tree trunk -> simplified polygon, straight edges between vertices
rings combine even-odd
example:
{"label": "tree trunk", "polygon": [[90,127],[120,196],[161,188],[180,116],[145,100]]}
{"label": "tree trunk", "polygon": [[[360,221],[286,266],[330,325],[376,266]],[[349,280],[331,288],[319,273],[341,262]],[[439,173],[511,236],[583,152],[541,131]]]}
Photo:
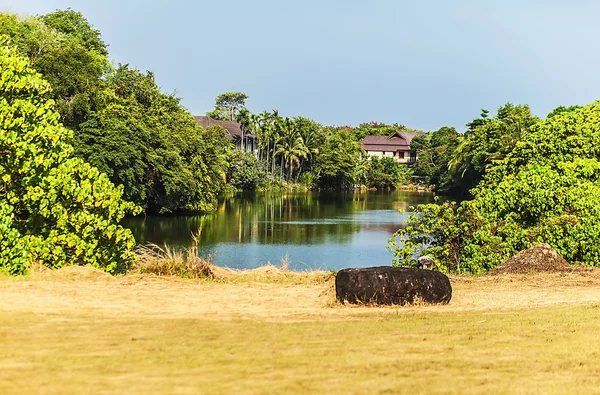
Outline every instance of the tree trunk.
{"label": "tree trunk", "polygon": [[275,154],[274,145],[273,148],[271,159],[271,172],[272,178],[274,178],[275,160]]}
{"label": "tree trunk", "polygon": [[296,181],[297,183],[302,172],[304,164],[304,162],[302,162],[298,170],[298,173],[296,179]]}

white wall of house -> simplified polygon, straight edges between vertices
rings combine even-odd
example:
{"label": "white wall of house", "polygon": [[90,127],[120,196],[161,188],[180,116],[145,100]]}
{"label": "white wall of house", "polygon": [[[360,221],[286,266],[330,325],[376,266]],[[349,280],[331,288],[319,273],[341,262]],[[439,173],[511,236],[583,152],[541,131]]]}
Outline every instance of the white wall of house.
{"label": "white wall of house", "polygon": [[395,158],[396,162],[405,164],[407,163],[411,163],[411,152],[409,151],[398,152],[388,151],[367,151],[366,152],[369,157],[376,157],[380,158],[385,157],[390,157]]}
{"label": "white wall of house", "polygon": [[366,151],[367,155],[371,157],[381,157],[385,156],[384,153],[385,152],[377,151]]}

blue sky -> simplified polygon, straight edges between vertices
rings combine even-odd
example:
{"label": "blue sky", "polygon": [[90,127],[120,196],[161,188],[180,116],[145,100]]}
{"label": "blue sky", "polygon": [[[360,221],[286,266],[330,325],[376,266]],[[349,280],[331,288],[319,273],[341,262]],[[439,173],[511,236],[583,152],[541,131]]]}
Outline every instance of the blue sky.
{"label": "blue sky", "polygon": [[370,121],[402,124],[416,129],[433,130],[445,125],[454,126],[460,130],[484,108],[494,111],[504,103],[529,104],[536,115],[543,116],[559,105],[588,104],[600,98],[600,54],[595,43],[600,35],[600,3],[592,1],[519,0],[485,1],[319,0],[287,1],[265,0],[192,1],[84,0],[0,0],[0,10],[35,15],[69,7],[81,12],[103,35],[113,61],[152,71],[164,92],[176,92],[188,109],[196,115],[211,111],[217,94],[228,91],[242,91],[249,95],[248,106],[252,112],[274,109],[287,116],[305,116],[327,125],[354,125]]}

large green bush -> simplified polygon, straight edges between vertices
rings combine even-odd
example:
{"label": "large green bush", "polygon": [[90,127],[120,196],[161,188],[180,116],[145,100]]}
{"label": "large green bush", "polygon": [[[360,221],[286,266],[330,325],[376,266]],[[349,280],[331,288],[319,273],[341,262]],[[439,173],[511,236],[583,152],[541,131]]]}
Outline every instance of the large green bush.
{"label": "large green bush", "polygon": [[259,162],[256,156],[250,153],[245,153],[240,150],[234,149],[230,155],[231,166],[230,164],[227,174],[227,183],[237,190],[250,191],[255,190],[265,182],[267,176],[265,171]]}
{"label": "large green bush", "polygon": [[412,213],[406,228],[398,231],[390,247],[395,252],[397,264],[415,265],[415,256],[424,253],[433,255],[441,269],[474,272],[479,273],[492,268],[519,251],[541,242],[547,242],[571,263],[600,266],[600,144],[600,101],[591,105],[557,114],[532,126],[523,132],[522,138],[505,158],[494,163],[481,183],[472,192],[475,199],[461,204],[421,205]]}
{"label": "large green bush", "polygon": [[371,157],[365,164],[365,170],[363,175],[364,179],[363,181],[366,186],[370,188],[382,189],[395,187],[399,183],[406,183],[410,182],[411,169],[406,165],[398,163],[392,157],[381,157],[383,158]]}
{"label": "large green bush", "polygon": [[123,269],[135,259],[132,249],[135,242],[130,232],[117,224],[124,215],[138,210],[133,204],[122,200],[122,188],[116,188],[105,175],[80,159],[73,157],[73,148],[66,142],[72,134],[59,123],[59,116],[53,109],[54,101],[49,99],[50,87],[41,76],[29,67],[29,62],[9,46],[6,38],[0,36],[0,265],[0,270],[15,274],[23,273],[29,263],[40,263],[52,268],[75,264],[89,264],[113,273]]}

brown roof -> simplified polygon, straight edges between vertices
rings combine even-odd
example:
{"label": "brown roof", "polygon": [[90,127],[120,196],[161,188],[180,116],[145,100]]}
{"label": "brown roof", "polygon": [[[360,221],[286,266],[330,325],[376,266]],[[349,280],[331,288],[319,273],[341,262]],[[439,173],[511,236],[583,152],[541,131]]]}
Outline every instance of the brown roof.
{"label": "brown roof", "polygon": [[406,146],[402,146],[380,145],[363,145],[363,149],[366,151],[371,151],[392,152],[402,152],[402,151],[406,152],[410,151],[410,146],[404,145]]}
{"label": "brown roof", "polygon": [[400,131],[396,133],[399,134],[403,136],[407,141],[409,145],[414,137],[421,136],[428,138],[429,138],[429,135],[427,133],[423,132],[410,132]]}
{"label": "brown roof", "polygon": [[234,121],[222,120],[216,120],[208,116],[194,116],[196,123],[201,127],[205,129],[214,126],[220,126],[228,131],[228,137],[231,141],[236,138],[241,138],[242,134],[241,125],[240,123]]}
{"label": "brown roof", "polygon": [[417,136],[427,136],[427,134],[423,132],[409,132],[399,131],[391,136],[366,136],[363,140],[363,149],[370,151],[403,151],[410,150],[410,144],[413,138]]}
{"label": "brown roof", "polygon": [[[205,129],[214,126],[221,126],[228,132],[227,136],[229,140],[233,142],[241,139],[242,135],[242,128],[240,123],[235,121],[223,120],[216,120],[208,116],[194,116],[196,123],[201,127]],[[245,133],[245,138],[256,138],[256,136],[250,133]]]}

